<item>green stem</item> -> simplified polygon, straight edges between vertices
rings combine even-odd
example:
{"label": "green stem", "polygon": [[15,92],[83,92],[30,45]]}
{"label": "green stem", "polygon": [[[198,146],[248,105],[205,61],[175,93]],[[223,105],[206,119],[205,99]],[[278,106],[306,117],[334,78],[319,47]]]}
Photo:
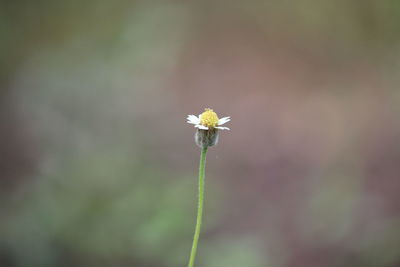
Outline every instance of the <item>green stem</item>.
{"label": "green stem", "polygon": [[199,176],[198,201],[198,205],[197,218],[194,236],[191,252],[188,267],[193,267],[194,265],[197,250],[197,246],[199,238],[201,227],[203,209],[204,195],[204,178],[206,158],[206,155],[208,147],[207,146],[203,148],[202,147],[201,153],[199,171]]}

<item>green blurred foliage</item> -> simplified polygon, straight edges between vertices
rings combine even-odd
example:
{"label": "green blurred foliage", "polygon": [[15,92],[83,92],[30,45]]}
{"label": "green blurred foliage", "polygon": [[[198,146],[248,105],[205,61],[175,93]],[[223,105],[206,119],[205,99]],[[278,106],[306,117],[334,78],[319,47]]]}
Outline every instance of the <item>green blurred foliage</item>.
{"label": "green blurred foliage", "polygon": [[35,190],[21,197],[13,206],[9,220],[5,225],[4,233],[7,238],[2,241],[10,244],[16,259],[22,260],[21,266],[28,266],[32,264],[39,266],[53,266],[59,264],[56,255],[64,252],[90,255],[101,265],[103,260],[136,257],[141,260],[161,255],[163,259],[175,260],[172,265],[176,265],[183,254],[176,248],[168,245],[171,239],[178,241],[190,241],[191,226],[187,219],[190,205],[180,199],[191,199],[190,187],[192,179],[176,179],[172,180],[164,174],[145,169],[137,165],[130,155],[112,154],[108,153],[104,156],[97,155],[71,163],[57,175],[41,178],[35,185]]}

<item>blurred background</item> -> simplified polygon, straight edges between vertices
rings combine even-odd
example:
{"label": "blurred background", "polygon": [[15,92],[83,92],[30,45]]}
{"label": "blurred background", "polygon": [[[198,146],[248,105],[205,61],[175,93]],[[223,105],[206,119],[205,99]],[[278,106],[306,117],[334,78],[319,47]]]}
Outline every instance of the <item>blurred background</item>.
{"label": "blurred background", "polygon": [[346,266],[381,267],[400,266],[400,72],[400,2],[367,0],[245,1],[212,0],[194,1],[133,1],[115,0],[25,1],[1,1],[0,9],[0,267],[51,266],[118,266],[165,267],[186,266],[193,236],[197,203],[197,171],[200,152],[193,140],[195,129],[184,121],[188,114],[199,114],[206,108],[211,107],[221,116],[231,116],[230,131],[222,131],[219,144],[209,150],[206,173],[206,195],[203,231],[201,235],[196,266],[213,267],[295,267]]}

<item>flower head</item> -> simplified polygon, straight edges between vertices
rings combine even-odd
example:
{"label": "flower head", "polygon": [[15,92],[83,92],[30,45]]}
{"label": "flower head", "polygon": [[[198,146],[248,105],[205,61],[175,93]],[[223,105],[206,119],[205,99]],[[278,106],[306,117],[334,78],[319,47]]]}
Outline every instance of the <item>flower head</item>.
{"label": "flower head", "polygon": [[216,113],[211,109],[207,108],[203,113],[198,116],[192,115],[188,115],[187,122],[195,125],[194,127],[198,128],[195,136],[195,140],[197,145],[202,148],[208,147],[217,144],[219,135],[218,133],[218,129],[225,130],[229,130],[229,128],[220,126],[231,120],[230,117],[226,117],[219,119]]}
{"label": "flower head", "polygon": [[229,130],[229,128],[220,126],[231,120],[230,117],[224,117],[220,119],[219,119],[217,115],[212,109],[206,108],[204,112],[197,117],[198,116],[192,115],[188,115],[187,119],[187,123],[194,124],[196,128],[203,130],[219,129],[224,130]]}

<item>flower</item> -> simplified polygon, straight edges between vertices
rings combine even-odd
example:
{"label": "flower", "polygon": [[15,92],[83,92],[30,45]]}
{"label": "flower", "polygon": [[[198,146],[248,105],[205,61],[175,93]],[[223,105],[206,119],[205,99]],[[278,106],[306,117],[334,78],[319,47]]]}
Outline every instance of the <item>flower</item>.
{"label": "flower", "polygon": [[218,130],[229,130],[229,128],[220,126],[231,120],[230,117],[226,117],[219,119],[216,113],[212,109],[206,108],[204,112],[198,116],[192,115],[188,115],[187,119],[187,123],[194,124],[197,129],[195,136],[195,141],[198,146],[203,149],[217,144],[219,136]]}
{"label": "flower", "polygon": [[220,126],[231,120],[230,117],[224,117],[220,119],[219,119],[217,115],[212,109],[206,108],[204,112],[197,117],[198,116],[192,115],[188,115],[187,119],[187,123],[194,124],[196,128],[200,129],[201,130],[210,130],[214,129],[229,130],[229,128]]}

